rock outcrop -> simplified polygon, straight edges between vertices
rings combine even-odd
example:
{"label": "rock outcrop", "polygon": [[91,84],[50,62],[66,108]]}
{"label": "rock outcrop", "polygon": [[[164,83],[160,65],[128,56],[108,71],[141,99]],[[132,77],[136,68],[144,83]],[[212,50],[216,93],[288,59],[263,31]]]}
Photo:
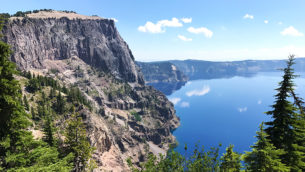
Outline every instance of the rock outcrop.
{"label": "rock outcrop", "polygon": [[[85,107],[77,110],[82,116],[87,127],[88,135],[91,143],[96,149],[94,156],[98,166],[97,171],[129,171],[126,159],[130,157],[137,164],[145,159],[145,155],[150,152],[157,154],[161,153],[165,154],[175,139],[171,131],[178,127],[179,122],[172,104],[167,100],[166,96],[152,87],[144,85],[144,79],[139,69],[135,63],[134,58],[128,46],[120,36],[114,25],[114,21],[108,19],[73,16],[65,17],[65,14],[55,16],[56,10],[48,13],[29,15],[25,17],[11,18],[3,29],[4,41],[11,45],[13,52],[11,60],[15,62],[19,69],[42,75],[46,75],[58,80],[63,85],[73,85],[78,87],[91,103],[94,110],[90,111]],[[57,126],[63,125],[65,118],[57,120]]]}
{"label": "rock outcrop", "polygon": [[145,83],[152,86],[158,90],[162,92],[167,95],[168,95],[172,94],[175,90],[181,89],[180,88],[185,85],[188,80],[188,77],[184,75],[184,74],[181,70],[177,68],[177,66],[172,63],[167,61],[162,61],[164,62],[136,62],[141,69],[142,72],[144,76]]}
{"label": "rock outcrop", "polygon": [[103,19],[77,18],[69,19],[68,17],[52,18],[52,14],[48,19],[45,15],[40,19],[38,14],[30,17],[11,19],[3,29],[4,39],[8,44],[10,44],[14,52],[12,59],[21,70],[38,69],[43,69],[48,65],[45,60],[57,60],[68,59],[75,56],[80,58],[85,62],[90,65],[106,72],[110,72],[115,76],[130,82],[137,82],[143,84],[144,82],[143,78],[134,62],[134,58],[127,44],[120,36],[114,24],[114,21],[109,19]]}
{"label": "rock outcrop", "polygon": [[137,62],[138,66],[140,67],[144,77],[146,83],[158,83],[163,82],[161,83],[167,82],[169,83],[186,82],[188,81],[188,77],[184,75],[182,71],[181,71],[173,64],[167,61],[163,61],[165,62]]}

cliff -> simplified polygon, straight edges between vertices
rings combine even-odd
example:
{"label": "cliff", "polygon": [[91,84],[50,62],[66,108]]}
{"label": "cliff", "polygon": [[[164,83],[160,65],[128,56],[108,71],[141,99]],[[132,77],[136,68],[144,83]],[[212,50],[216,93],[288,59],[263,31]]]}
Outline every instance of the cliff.
{"label": "cliff", "polygon": [[166,82],[170,83],[179,82],[187,82],[188,78],[173,64],[169,62],[146,62],[148,63],[142,62],[137,62],[137,65],[141,68],[142,74],[143,72],[144,78],[146,83],[153,83]]}
{"label": "cliff", "polygon": [[188,81],[188,77],[184,75],[184,73],[176,67],[173,63],[165,61],[163,62],[136,62],[137,64],[141,69],[142,73],[143,73],[146,84],[150,85],[157,89],[158,90],[162,91],[164,94],[169,95],[173,93],[176,90],[180,89]]}
{"label": "cliff", "polygon": [[48,68],[47,60],[56,60],[69,59],[73,57],[78,57],[91,66],[112,74],[117,77],[130,82],[137,82],[143,85],[144,81],[142,76],[134,62],[134,58],[127,44],[120,36],[114,24],[113,20],[108,19],[84,17],[77,15],[73,18],[70,14],[61,13],[57,12],[39,12],[41,13],[32,14],[25,18],[19,17],[13,17],[3,29],[4,41],[11,45],[13,52],[12,60],[16,63],[19,68],[23,70]]}
{"label": "cliff", "polygon": [[[182,71],[185,75],[189,77],[190,80],[202,79],[219,78],[223,78],[237,76],[250,76],[255,74],[258,72],[274,72],[279,71],[280,68],[284,68],[286,65],[286,60],[247,60],[243,61],[221,62],[217,62],[198,60],[187,60],[181,61],[177,60],[173,60],[168,62],[170,62],[177,66],[178,69]],[[305,72],[305,58],[297,58],[294,68],[296,72]]]}
{"label": "cliff", "polygon": [[[90,102],[92,110],[85,107],[76,110],[81,114],[87,127],[88,137],[92,146],[96,147],[94,154],[98,167],[95,171],[128,171],[127,158],[131,157],[132,161],[138,163],[144,161],[149,152],[156,154],[161,153],[165,154],[171,144],[176,143],[171,131],[180,125],[173,106],[162,93],[149,86],[144,85],[144,80],[141,72],[135,63],[134,58],[128,46],[120,36],[112,20],[100,18],[61,13],[54,11],[50,12],[41,12],[23,17],[12,17],[6,24],[3,30],[3,40],[12,46],[13,53],[11,60],[15,62],[19,69],[32,72],[37,75],[49,76],[56,80],[63,86],[76,86]],[[67,116],[72,115],[68,113],[56,119],[56,127],[63,128]],[[35,101],[37,96],[27,92],[23,87],[24,94]],[[35,102],[29,102],[36,108]],[[42,132],[37,131],[33,134]]]}

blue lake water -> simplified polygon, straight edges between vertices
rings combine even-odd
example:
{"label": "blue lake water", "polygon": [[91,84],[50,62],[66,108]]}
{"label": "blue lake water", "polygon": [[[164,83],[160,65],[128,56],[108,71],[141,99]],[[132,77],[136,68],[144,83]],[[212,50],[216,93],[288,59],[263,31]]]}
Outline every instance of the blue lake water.
{"label": "blue lake water", "polygon": [[[239,77],[190,81],[184,86],[167,97],[175,104],[176,113],[180,117],[181,125],[173,132],[180,145],[175,149],[184,155],[184,144],[188,145],[188,152],[194,149],[195,144],[209,148],[222,142],[221,154],[230,143],[235,145],[234,150],[241,153],[250,150],[250,146],[256,141],[255,136],[260,123],[264,121],[268,121],[272,118],[263,113],[269,110],[274,101],[274,89],[278,87],[278,83],[281,79],[282,72],[274,72],[272,73],[260,73],[252,77]],[[296,86],[296,91],[301,97],[305,98],[305,73],[300,73],[301,77],[295,79]]]}

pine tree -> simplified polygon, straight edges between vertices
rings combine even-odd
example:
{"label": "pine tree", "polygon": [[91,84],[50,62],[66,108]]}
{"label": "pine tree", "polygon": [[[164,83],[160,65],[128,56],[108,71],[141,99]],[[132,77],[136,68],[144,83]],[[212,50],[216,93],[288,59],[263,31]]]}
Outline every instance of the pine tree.
{"label": "pine tree", "polygon": [[[28,147],[27,143],[31,138],[31,133],[25,130],[30,124],[26,117],[28,117],[23,108],[20,101],[21,96],[20,86],[17,80],[15,80],[13,75],[17,73],[15,66],[12,62],[9,61],[9,57],[11,52],[9,46],[0,40],[0,119],[0,160],[0,164],[4,167],[10,167],[14,165],[22,164],[28,160],[22,157],[9,158],[8,154],[9,155],[15,155],[21,152],[25,152]],[[0,22],[2,21],[0,18]]]}
{"label": "pine tree", "polygon": [[274,105],[272,105],[273,110],[266,112],[267,114],[272,116],[273,120],[273,121],[268,122],[265,124],[269,127],[266,128],[266,132],[269,136],[272,144],[274,144],[275,147],[279,149],[287,149],[288,142],[291,140],[292,131],[291,124],[292,126],[293,113],[294,113],[296,109],[293,105],[288,99],[290,96],[289,94],[293,88],[294,85],[292,79],[296,77],[293,73],[293,68],[292,68],[294,57],[290,56],[287,62],[287,67],[283,70],[284,72],[283,79],[279,84],[279,88],[275,89],[278,93],[274,96],[276,100]]}
{"label": "pine tree", "polygon": [[51,147],[54,146],[54,131],[55,129],[53,124],[52,117],[51,115],[47,115],[47,116],[44,126],[44,141],[48,143]]}
{"label": "pine tree", "polygon": [[26,97],[26,95],[24,95],[23,98],[23,102],[24,106],[27,111],[29,110],[29,105],[28,101]]}
{"label": "pine tree", "polygon": [[36,115],[33,105],[31,108],[31,112],[30,110],[32,116],[32,120],[33,118],[35,121]]}
{"label": "pine tree", "polygon": [[298,109],[298,112],[300,113],[295,113],[294,115],[292,127],[293,127],[292,142],[291,140],[292,144],[289,148],[287,155],[289,159],[288,164],[291,168],[291,171],[305,171],[305,120],[304,116],[303,109]]}
{"label": "pine tree", "polygon": [[56,98],[56,111],[60,114],[64,113],[65,109],[65,101],[62,96],[61,93],[62,92],[59,92],[57,97]]}
{"label": "pine tree", "polygon": [[264,128],[263,124],[264,123],[260,124],[260,129],[257,133],[257,141],[254,146],[250,146],[253,148],[251,152],[247,152],[244,156],[244,160],[247,165],[247,171],[252,172],[286,172],[290,171],[288,167],[287,167],[282,163],[280,158],[279,157],[284,154],[283,150],[276,149],[275,147],[270,141],[267,137],[268,135],[264,132]]}
{"label": "pine tree", "polygon": [[94,149],[90,146],[90,144],[86,135],[86,130],[81,118],[74,114],[68,122],[68,127],[67,125],[65,136],[66,136],[65,145],[66,143],[68,149],[68,153],[72,152],[75,156],[74,161],[74,168],[76,172],[80,172],[85,170],[87,167],[87,163],[90,158],[92,153]]}
{"label": "pine tree", "polygon": [[223,172],[239,172],[242,167],[241,160],[241,154],[234,152],[233,149],[234,145],[228,145],[230,146],[226,148],[226,153],[224,153],[220,160],[221,160],[220,169]]}
{"label": "pine tree", "polygon": [[278,93],[275,96],[276,100],[274,105],[272,105],[273,110],[267,112],[267,114],[272,116],[273,119],[274,120],[266,123],[268,127],[265,130],[269,137],[270,141],[277,149],[281,149],[286,152],[281,157],[282,162],[291,168],[292,171],[297,171],[301,169],[305,169],[304,159],[305,147],[304,143],[305,141],[304,129],[305,125],[304,118],[300,116],[302,109],[296,107],[293,103],[289,101],[294,92],[294,85],[293,80],[296,76],[292,67],[294,63],[294,57],[292,54],[287,61],[287,67],[282,70],[284,71],[283,80],[279,84],[279,88],[276,89]]}
{"label": "pine tree", "polygon": [[51,99],[55,97],[56,93],[55,89],[52,87],[50,91],[49,98],[51,98]]}

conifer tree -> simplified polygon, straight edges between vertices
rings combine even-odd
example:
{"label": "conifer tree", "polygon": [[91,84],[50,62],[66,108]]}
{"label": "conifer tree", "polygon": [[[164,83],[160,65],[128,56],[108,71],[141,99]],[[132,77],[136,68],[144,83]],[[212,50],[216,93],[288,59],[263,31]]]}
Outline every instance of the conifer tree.
{"label": "conifer tree", "polygon": [[55,89],[52,87],[50,91],[49,98],[51,98],[51,99],[55,97],[56,93]]}
{"label": "conifer tree", "polygon": [[23,101],[25,109],[28,110],[29,110],[29,105],[28,101],[26,97],[26,95],[23,96]]}
{"label": "conifer tree", "polygon": [[61,93],[62,92],[59,92],[57,97],[56,98],[56,111],[60,114],[62,114],[64,112],[65,108],[65,101],[62,96]]}
{"label": "conifer tree", "polygon": [[220,169],[223,172],[238,172],[240,171],[242,167],[241,160],[241,154],[237,153],[233,151],[234,145],[228,145],[230,146],[226,148],[226,153],[224,153],[220,160],[221,160]]}
{"label": "conifer tree", "polygon": [[292,145],[288,148],[290,148],[287,152],[287,156],[289,159],[288,164],[291,168],[291,171],[305,171],[305,120],[303,111],[302,106],[299,106],[298,111],[297,113],[294,113],[293,123],[292,125],[293,129],[292,138]]}
{"label": "conifer tree", "polygon": [[287,62],[287,66],[284,70],[283,80],[279,84],[279,88],[275,89],[278,93],[274,96],[276,100],[274,105],[272,105],[272,110],[265,113],[272,116],[273,120],[274,121],[266,122],[267,127],[266,132],[270,139],[272,144],[277,148],[286,150],[290,140],[291,142],[292,130],[291,126],[292,124],[293,114],[296,109],[293,105],[288,99],[290,97],[290,93],[293,89],[294,84],[292,80],[296,77],[294,74],[292,66],[294,64],[293,59],[294,61],[294,56],[290,56]]}
{"label": "conifer tree", "polygon": [[48,143],[50,146],[54,146],[54,132],[55,128],[53,124],[52,117],[51,115],[47,115],[47,116],[44,127],[44,141]]}
{"label": "conifer tree", "polygon": [[247,171],[252,172],[286,172],[290,171],[288,167],[284,165],[281,161],[280,156],[281,155],[285,154],[283,150],[276,149],[275,147],[270,141],[267,137],[268,135],[264,132],[264,128],[263,123],[261,123],[259,128],[261,129],[257,132],[257,141],[254,146],[250,146],[253,148],[251,152],[247,152],[244,156],[244,160],[247,165]]}
{"label": "conifer tree", "polygon": [[286,152],[281,157],[282,162],[291,168],[292,171],[297,171],[305,168],[305,161],[304,157],[305,153],[305,135],[304,130],[305,124],[304,117],[302,114],[302,108],[297,108],[290,100],[292,93],[294,93],[294,85],[293,80],[296,76],[292,67],[294,63],[294,57],[292,54],[287,61],[287,67],[282,70],[284,71],[283,80],[279,84],[279,88],[276,89],[278,93],[275,96],[276,100],[274,105],[272,105],[272,110],[267,112],[267,114],[272,116],[273,120],[265,124],[268,126],[265,130],[269,137],[270,141],[277,149],[281,149]]}
{"label": "conifer tree", "polygon": [[74,161],[74,171],[79,172],[84,171],[87,167],[88,162],[94,149],[90,146],[90,144],[86,135],[86,130],[81,118],[74,114],[68,122],[65,135],[66,137],[65,144],[67,145],[68,153],[72,152],[75,156]]}
{"label": "conifer tree", "polygon": [[36,118],[36,114],[33,106],[31,108],[31,112],[30,110],[32,117],[32,119],[35,119]]}

